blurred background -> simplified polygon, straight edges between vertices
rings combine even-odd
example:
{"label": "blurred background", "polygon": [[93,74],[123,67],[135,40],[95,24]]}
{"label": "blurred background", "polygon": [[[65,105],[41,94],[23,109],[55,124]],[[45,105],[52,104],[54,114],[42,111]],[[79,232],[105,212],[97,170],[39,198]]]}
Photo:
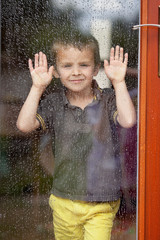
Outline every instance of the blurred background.
{"label": "blurred background", "polygon": [[[54,159],[51,152],[50,137],[37,132],[29,134],[23,134],[16,129],[16,120],[21,107],[27,96],[32,83],[28,68],[28,58],[33,59],[35,53],[42,51],[47,55],[49,65],[53,64],[50,54],[50,48],[54,38],[60,29],[64,28],[69,31],[72,28],[78,28],[84,32],[90,32],[99,40],[102,65],[97,80],[101,88],[111,87],[109,82],[104,75],[103,66],[103,60],[109,57],[110,48],[119,44],[125,51],[129,53],[129,60],[126,80],[127,86],[137,110],[138,68],[138,47],[139,39],[138,32],[132,30],[132,26],[139,23],[139,0],[83,0],[79,1],[73,0],[27,0],[1,0],[1,69],[0,92],[0,239],[7,240],[26,240],[30,239],[49,240],[54,239],[52,224],[52,213],[48,204],[48,200],[52,183],[52,173],[54,165]],[[137,128],[136,126],[128,130],[120,129],[121,145],[122,185],[122,199],[121,206],[116,218],[113,230],[112,240],[120,239],[129,240],[136,239],[136,216],[137,160]],[[55,78],[50,85],[54,86]]]}

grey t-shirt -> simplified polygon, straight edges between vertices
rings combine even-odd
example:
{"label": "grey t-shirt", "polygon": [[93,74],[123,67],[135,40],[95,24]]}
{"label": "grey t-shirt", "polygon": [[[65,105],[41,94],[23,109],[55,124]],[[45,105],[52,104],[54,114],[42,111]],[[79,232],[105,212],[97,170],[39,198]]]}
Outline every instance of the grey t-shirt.
{"label": "grey t-shirt", "polygon": [[52,193],[57,196],[74,200],[91,201],[112,201],[117,200],[120,196],[120,185],[121,173],[119,155],[119,146],[117,128],[118,123],[116,122],[117,111],[114,91],[110,88],[101,90],[94,80],[93,84],[95,96],[93,102],[86,106],[84,110],[69,103],[65,95],[65,90],[62,86],[47,96],[40,104],[37,115],[37,118],[40,122],[43,129],[50,132],[52,139],[53,150],[55,162],[54,167]]}

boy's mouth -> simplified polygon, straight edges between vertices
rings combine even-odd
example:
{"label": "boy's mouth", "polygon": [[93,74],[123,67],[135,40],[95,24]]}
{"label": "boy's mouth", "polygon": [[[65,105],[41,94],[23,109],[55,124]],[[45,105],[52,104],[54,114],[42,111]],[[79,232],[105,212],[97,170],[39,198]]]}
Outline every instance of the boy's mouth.
{"label": "boy's mouth", "polygon": [[83,79],[73,79],[69,81],[75,83],[79,83],[85,80]]}

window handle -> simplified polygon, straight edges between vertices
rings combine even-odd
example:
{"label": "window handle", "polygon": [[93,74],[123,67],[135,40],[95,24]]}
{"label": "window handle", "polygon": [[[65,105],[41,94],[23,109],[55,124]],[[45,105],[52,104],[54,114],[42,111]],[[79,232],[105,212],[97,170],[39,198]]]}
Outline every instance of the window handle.
{"label": "window handle", "polygon": [[135,25],[131,28],[134,30],[136,30],[140,28],[141,27],[147,26],[148,27],[149,26],[156,27],[160,28],[160,24],[141,24],[139,25]]}
{"label": "window handle", "polygon": [[[160,24],[139,24],[141,25],[135,25],[131,28],[134,30],[136,30],[142,27],[149,27],[147,26],[155,27],[159,28],[158,33],[158,75],[160,78]],[[159,8],[159,23],[160,23],[160,6]]]}
{"label": "window handle", "polygon": [[143,24],[135,25],[131,28],[134,30],[136,30],[142,27],[151,27],[149,26],[153,27],[157,27],[158,29],[158,75],[160,79],[160,6],[158,6],[158,24]]}

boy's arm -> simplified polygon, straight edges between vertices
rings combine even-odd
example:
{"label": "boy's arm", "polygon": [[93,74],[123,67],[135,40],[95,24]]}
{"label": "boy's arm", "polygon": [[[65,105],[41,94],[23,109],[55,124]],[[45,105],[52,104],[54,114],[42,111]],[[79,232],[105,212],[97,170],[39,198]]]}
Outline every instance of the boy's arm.
{"label": "boy's arm", "polygon": [[39,121],[36,119],[36,115],[40,99],[44,91],[51,81],[52,79],[53,66],[51,66],[48,70],[46,55],[41,52],[39,54],[35,54],[35,63],[34,68],[32,62],[29,58],[29,68],[31,75],[33,84],[26,100],[22,107],[17,120],[17,125],[18,129],[25,133],[30,132],[38,128],[40,125]]}
{"label": "boy's arm", "polygon": [[118,113],[117,120],[121,126],[125,128],[129,128],[133,126],[136,122],[136,114],[135,109],[127,89],[125,81],[126,69],[127,71],[128,54],[123,55],[123,49],[116,45],[116,49],[112,48],[111,47],[110,58],[110,62],[109,64],[107,60],[104,61],[104,66],[105,72],[107,76],[110,80],[115,90],[116,97],[116,101]]}

